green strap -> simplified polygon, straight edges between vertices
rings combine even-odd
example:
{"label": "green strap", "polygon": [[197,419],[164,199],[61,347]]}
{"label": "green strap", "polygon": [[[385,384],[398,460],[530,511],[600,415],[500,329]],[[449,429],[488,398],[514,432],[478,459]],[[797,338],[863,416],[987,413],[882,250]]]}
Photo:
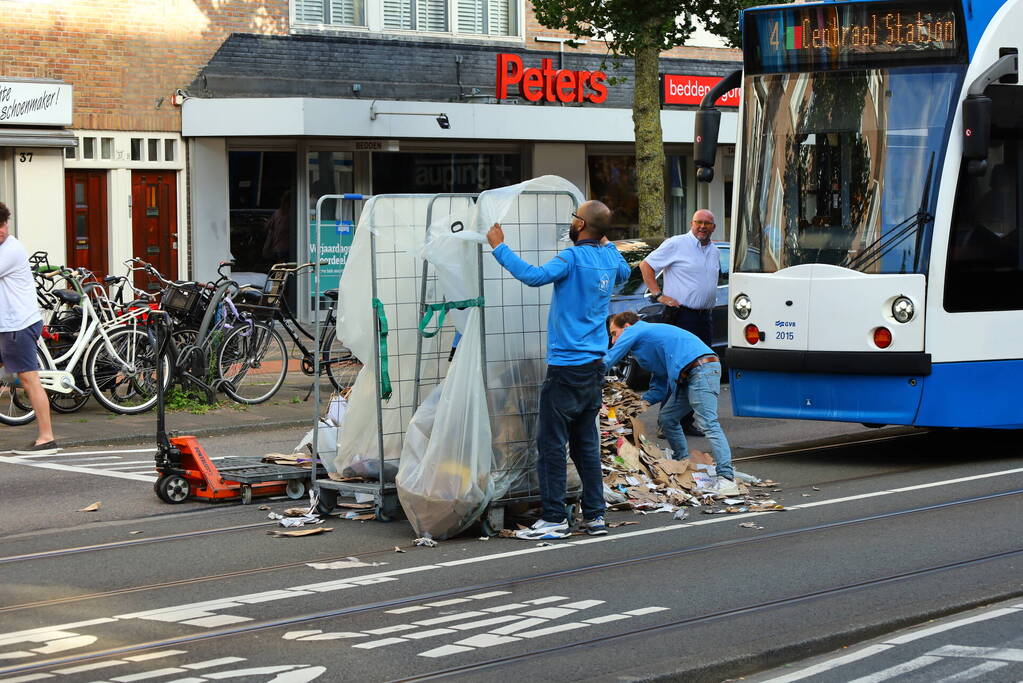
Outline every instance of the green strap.
{"label": "green strap", "polygon": [[[460,301],[446,302],[426,305],[426,311],[419,325],[419,333],[425,338],[431,338],[437,335],[443,327],[445,317],[448,310],[455,309],[462,309],[477,306],[481,307],[484,306],[484,297]],[[427,332],[426,329],[436,310],[440,312],[433,332]]]}
{"label": "green strap", "polygon": [[387,341],[388,331],[388,325],[384,308],[384,304],[378,299],[374,297],[372,304],[377,316],[378,321],[380,356],[380,385],[381,397],[385,400],[389,400],[392,393],[392,387],[389,375],[389,365]]}

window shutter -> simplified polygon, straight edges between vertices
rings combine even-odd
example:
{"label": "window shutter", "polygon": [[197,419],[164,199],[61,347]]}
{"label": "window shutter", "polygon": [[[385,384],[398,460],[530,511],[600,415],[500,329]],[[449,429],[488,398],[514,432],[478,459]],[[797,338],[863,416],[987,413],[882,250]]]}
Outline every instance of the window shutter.
{"label": "window shutter", "polygon": [[489,20],[488,33],[492,35],[500,35],[505,36],[517,34],[517,28],[515,25],[515,18],[514,7],[512,4],[513,0],[487,0],[488,8],[488,18]]}
{"label": "window shutter", "polygon": [[447,0],[416,0],[417,10],[416,18],[417,22],[416,28],[423,31],[442,32],[448,32]]}
{"label": "window shutter", "polygon": [[325,19],[324,16],[324,0],[294,0],[294,14],[296,22],[309,23],[323,23]]}
{"label": "window shutter", "polygon": [[411,30],[413,27],[412,14],[412,0],[384,0],[384,26],[388,28]]}
{"label": "window shutter", "polygon": [[483,0],[457,0],[458,22],[458,31],[462,33],[469,33],[480,34],[484,32],[483,9]]}
{"label": "window shutter", "polygon": [[[361,26],[365,24],[364,0],[329,0],[330,4],[330,23],[337,25],[350,25]],[[321,2],[324,0],[317,0]]]}

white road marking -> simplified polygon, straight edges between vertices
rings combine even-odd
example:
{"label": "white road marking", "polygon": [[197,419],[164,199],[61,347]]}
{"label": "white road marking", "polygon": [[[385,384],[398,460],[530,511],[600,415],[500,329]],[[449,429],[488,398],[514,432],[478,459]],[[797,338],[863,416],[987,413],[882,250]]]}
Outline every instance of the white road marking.
{"label": "white road marking", "polygon": [[120,456],[94,456],[89,458],[61,461],[62,464],[104,464],[102,465],[112,464],[106,461],[112,460],[120,462],[121,460]]}
{"label": "white road marking", "polygon": [[941,657],[925,655],[914,658],[914,659],[901,663],[872,674],[851,680],[849,683],[880,683],[891,679],[926,667],[936,662],[941,661]]}
{"label": "white road marking", "polygon": [[25,459],[20,456],[0,456],[0,463],[29,465],[37,468],[58,470],[64,472],[87,474],[139,481],[154,482],[158,479],[154,476],[146,476],[134,473],[91,469],[62,463],[36,462]]}
{"label": "white road marking", "polygon": [[30,674],[7,679],[3,679],[4,683],[26,683],[30,681],[42,680],[44,679],[53,678],[54,676],[50,674],[43,673],[41,674]]}
{"label": "white road marking", "polygon": [[124,660],[112,660],[87,664],[66,668],[53,670],[53,673],[65,675],[80,673],[122,665],[126,663]]}
{"label": "white road marking", "polygon": [[426,603],[426,606],[431,607],[441,607],[463,603],[472,601],[468,598],[455,598],[438,602]]}
{"label": "white road marking", "polygon": [[528,605],[521,603],[514,603],[506,605],[489,608],[484,608],[483,611],[492,613],[496,613],[520,609],[524,609],[528,607]]}
{"label": "white road marking", "polygon": [[944,657],[958,657],[979,658],[1012,662],[1023,662],[1023,649],[1013,648],[978,647],[946,645],[927,654]]}
{"label": "white road marking", "polygon": [[418,611],[428,610],[430,608],[423,606],[411,606],[413,607],[408,607],[389,610],[386,611],[386,613],[395,614],[403,614]]}
{"label": "white road marking", "polygon": [[198,670],[246,661],[245,658],[237,657],[224,657],[190,664],[182,664],[183,668],[191,670]]}
{"label": "white road marking", "polygon": [[508,635],[534,627],[547,622],[547,620],[538,618],[529,618],[525,619],[521,619],[512,624],[506,626],[491,630],[491,633],[502,635]]}
{"label": "white road marking", "polygon": [[510,595],[512,591],[492,591],[469,596],[468,597],[469,599],[482,600],[505,595]]}
{"label": "white road marking", "polygon": [[468,612],[440,617],[414,622],[415,625],[422,626],[430,626],[480,616],[486,616],[485,613],[476,611]]}
{"label": "white road marking", "polygon": [[[470,563],[485,562],[526,555],[531,553],[570,549],[576,546],[597,542],[619,541],[654,533],[680,532],[694,526],[716,523],[733,523],[738,519],[778,513],[741,513],[704,520],[571,541],[539,548],[532,547],[451,562],[423,565],[354,577],[345,580],[310,584],[283,589],[277,599],[288,599],[299,591],[325,592],[396,580],[397,576],[423,572]],[[791,511],[836,504],[867,498],[901,494],[913,491],[1023,473],[1023,467],[928,483],[843,498],[826,500],[789,507]],[[209,610],[239,606],[246,596],[185,605],[117,616],[116,619],[125,620],[136,618],[166,621],[183,620],[179,619],[157,618],[159,614],[207,608],[204,613],[192,615],[189,619],[210,616]],[[11,462],[61,469],[83,469],[48,463],[34,463],[11,457],[0,457],[0,462]],[[139,480],[153,481],[155,477],[109,471],[101,474]],[[18,634],[0,634],[0,644],[12,636]],[[38,628],[34,632],[52,630],[60,627]],[[110,618],[90,623],[103,623],[115,620]],[[568,598],[557,597],[546,600],[564,600]],[[532,604],[542,604],[535,601],[526,601]],[[86,472],[96,474],[95,469]]]}
{"label": "white road marking", "polygon": [[892,645],[901,645],[942,632],[958,628],[967,625],[1011,614],[1019,614],[1019,608],[1004,608],[978,614],[925,628],[886,640],[885,642]]}
{"label": "white road marking", "polygon": [[111,680],[120,683],[132,683],[136,681],[148,680],[155,678],[160,678],[179,673],[186,673],[186,669],[172,667],[167,668],[112,678]]}
{"label": "white road marking", "polygon": [[471,630],[475,628],[481,628],[497,624],[506,623],[519,620],[521,618],[516,615],[505,615],[507,616],[493,617],[488,619],[452,625],[451,629],[462,630]]}
{"label": "white road marking", "polygon": [[472,651],[475,648],[455,645],[446,645],[419,654],[419,656],[435,658],[448,656],[464,652]]}
{"label": "white road marking", "polygon": [[938,680],[934,683],[963,683],[980,677],[999,669],[1009,665],[1008,662],[994,661],[987,661],[958,673],[946,677]]}
{"label": "white road marking", "polygon": [[391,633],[413,630],[417,627],[410,624],[401,624],[399,625],[387,627],[364,631],[364,633],[372,635],[385,635]]}
{"label": "white road marking", "polygon": [[631,615],[623,614],[612,614],[583,620],[591,624],[597,625],[614,621],[632,618]]}
{"label": "white road marking", "polygon": [[408,642],[405,638],[393,637],[353,645],[352,647],[363,649],[372,649],[398,643]]}
{"label": "white road marking", "polygon": [[452,633],[458,633],[454,629],[446,628],[438,628],[440,629],[435,629],[406,634],[404,638],[416,640]]}
{"label": "white road marking", "polygon": [[463,640],[455,642],[456,645],[479,648],[491,647],[519,641],[521,638],[502,636],[488,633],[475,635]]}
{"label": "white road marking", "polygon": [[876,644],[864,648],[855,652],[831,659],[812,666],[765,681],[764,683],[790,683],[823,673],[847,664],[870,657],[893,648],[895,646],[884,644]]}
{"label": "white road marking", "polygon": [[206,628],[211,628],[250,621],[253,619],[239,616],[225,615],[213,615],[206,617],[184,621],[180,622],[189,625],[198,626]]}
{"label": "white road marking", "polygon": [[18,456],[24,458],[41,458],[46,457],[55,458],[73,457],[87,455],[102,455],[117,454],[140,453],[156,453],[156,448],[148,448],[144,449],[110,450],[70,452],[65,452],[58,454],[31,454]]}
{"label": "white road marking", "polygon": [[584,628],[591,625],[583,622],[572,622],[530,631],[525,631],[518,633],[518,637],[531,638],[540,637],[556,633]]}
{"label": "white road marking", "polygon": [[525,601],[528,605],[539,605],[562,601],[570,599],[564,596],[548,596],[544,597]]}

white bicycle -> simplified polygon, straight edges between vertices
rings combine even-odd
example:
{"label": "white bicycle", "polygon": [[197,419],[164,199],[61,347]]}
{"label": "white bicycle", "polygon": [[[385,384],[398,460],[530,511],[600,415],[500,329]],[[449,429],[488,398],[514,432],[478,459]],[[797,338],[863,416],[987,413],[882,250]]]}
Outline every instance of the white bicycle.
{"label": "white bicycle", "polygon": [[[44,303],[44,323],[60,319],[73,321],[68,345],[50,348],[41,337],[37,345],[41,369],[39,376],[44,389],[53,396],[62,396],[63,412],[75,409],[73,403],[84,403],[90,395],[111,412],[122,414],[140,413],[152,408],[157,399],[156,382],[156,341],[147,323],[151,310],[147,302],[109,309],[101,315],[81,284],[86,274],[62,268],[36,275],[40,285],[40,301]],[[22,425],[36,418],[27,395],[15,376],[0,373],[0,424]],[[164,365],[165,389],[170,377],[168,355],[161,358]],[[53,285],[54,278],[61,278],[70,288],[64,290]],[[99,299],[108,301],[103,291],[94,293]]]}

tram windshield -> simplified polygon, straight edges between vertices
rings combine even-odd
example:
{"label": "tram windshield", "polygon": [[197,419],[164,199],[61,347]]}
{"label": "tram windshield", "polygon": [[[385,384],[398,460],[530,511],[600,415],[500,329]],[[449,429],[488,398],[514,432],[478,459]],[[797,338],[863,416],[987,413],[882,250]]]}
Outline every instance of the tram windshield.
{"label": "tram windshield", "polygon": [[748,75],[744,87],[742,182],[738,210],[736,271],[771,272],[796,265],[818,263],[838,265],[869,273],[903,273],[925,271],[939,173],[964,72],[962,64],[960,65]]}

